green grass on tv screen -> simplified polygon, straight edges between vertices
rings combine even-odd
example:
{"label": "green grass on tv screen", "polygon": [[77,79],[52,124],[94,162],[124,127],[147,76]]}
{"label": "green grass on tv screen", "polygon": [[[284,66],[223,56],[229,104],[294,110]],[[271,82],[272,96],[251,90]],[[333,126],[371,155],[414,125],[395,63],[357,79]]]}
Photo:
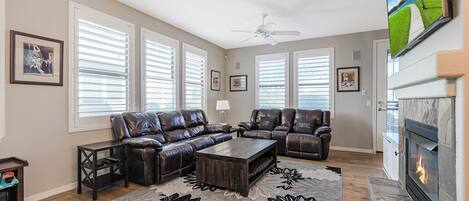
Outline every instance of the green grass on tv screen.
{"label": "green grass on tv screen", "polygon": [[394,12],[389,18],[390,39],[391,43],[391,53],[393,56],[397,54],[406,47],[409,42],[409,36],[412,24],[411,20],[412,18],[412,9],[410,9],[410,6],[417,6],[419,12],[420,12],[421,19],[425,29],[429,28],[433,23],[439,20],[442,16],[442,0],[404,0],[408,2],[406,2],[405,6]]}

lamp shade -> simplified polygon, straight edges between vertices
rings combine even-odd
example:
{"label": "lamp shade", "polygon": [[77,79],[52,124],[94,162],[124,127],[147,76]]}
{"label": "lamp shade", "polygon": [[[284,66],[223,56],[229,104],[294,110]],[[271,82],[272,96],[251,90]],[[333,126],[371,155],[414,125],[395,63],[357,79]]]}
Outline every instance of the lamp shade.
{"label": "lamp shade", "polygon": [[229,101],[227,100],[218,100],[216,106],[216,110],[230,110],[230,108]]}

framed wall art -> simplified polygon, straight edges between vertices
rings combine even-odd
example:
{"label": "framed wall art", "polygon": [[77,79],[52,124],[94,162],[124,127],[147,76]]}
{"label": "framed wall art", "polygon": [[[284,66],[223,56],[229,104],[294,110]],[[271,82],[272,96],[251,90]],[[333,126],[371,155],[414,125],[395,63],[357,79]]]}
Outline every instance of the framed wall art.
{"label": "framed wall art", "polygon": [[359,67],[346,67],[344,68],[337,68],[337,92],[359,92],[360,90],[360,71]]}
{"label": "framed wall art", "polygon": [[230,76],[230,90],[231,92],[242,91],[247,91],[247,75],[233,75],[235,76]]}
{"label": "framed wall art", "polygon": [[10,83],[15,84],[49,85],[59,86],[63,86],[63,50],[64,42],[59,40],[53,39],[12,30],[10,33],[11,47],[11,66]]}
{"label": "framed wall art", "polygon": [[211,70],[211,90],[214,91],[220,91],[221,85],[220,87],[221,83],[221,74],[220,72],[215,70]]}

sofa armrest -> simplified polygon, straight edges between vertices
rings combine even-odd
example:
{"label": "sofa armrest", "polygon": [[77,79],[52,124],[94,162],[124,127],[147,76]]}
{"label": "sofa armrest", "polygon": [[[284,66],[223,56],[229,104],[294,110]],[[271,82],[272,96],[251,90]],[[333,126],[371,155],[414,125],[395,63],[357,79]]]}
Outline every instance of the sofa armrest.
{"label": "sofa armrest", "polygon": [[243,129],[248,130],[246,131],[253,130],[255,126],[255,124],[251,122],[240,122],[238,126]]}
{"label": "sofa armrest", "polygon": [[279,126],[275,127],[274,131],[282,131],[286,132],[290,131],[290,128],[286,126]]}
{"label": "sofa armrest", "polygon": [[219,132],[229,133],[229,131],[231,127],[231,125],[227,124],[207,124],[207,132],[210,133],[221,133]]}
{"label": "sofa armrest", "polygon": [[331,134],[329,133],[324,133],[322,134],[321,134],[317,137],[320,137],[323,143],[330,143],[331,139]]}
{"label": "sofa armrest", "polygon": [[161,151],[162,149],[162,144],[158,141],[153,139],[145,138],[127,138],[129,139],[125,139],[121,142],[126,143],[127,143],[129,147],[134,148],[145,148],[150,147],[148,148],[153,148],[157,151]]}
{"label": "sofa armrest", "polygon": [[332,131],[330,127],[326,126],[322,126],[318,128],[317,128],[314,134],[317,136],[320,136],[321,134],[330,133]]}

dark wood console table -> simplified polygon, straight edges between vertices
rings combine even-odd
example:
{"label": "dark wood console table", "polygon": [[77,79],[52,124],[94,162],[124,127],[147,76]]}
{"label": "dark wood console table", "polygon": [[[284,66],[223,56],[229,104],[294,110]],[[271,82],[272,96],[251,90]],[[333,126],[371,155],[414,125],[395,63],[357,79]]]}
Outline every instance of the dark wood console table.
{"label": "dark wood console table", "polygon": [[[4,189],[0,191],[6,193],[6,199],[9,201],[23,201],[24,199],[24,167],[28,166],[28,162],[24,160],[16,158],[17,157],[9,157],[11,158],[0,159],[0,173],[10,172],[14,172],[15,174],[16,180],[17,178],[19,182],[17,185]],[[4,198],[0,198],[1,201]]]}
{"label": "dark wood console table", "polygon": [[[98,194],[98,189],[109,185],[119,180],[124,179],[125,181],[125,187],[128,187],[128,176],[127,153],[127,144],[116,141],[106,141],[97,143],[82,145],[77,147],[77,193],[82,194],[82,185],[91,188],[93,193],[93,200],[97,200]],[[109,151],[109,156],[98,160],[98,152]],[[98,176],[98,170],[102,170],[107,168],[110,172]],[[114,157],[116,151],[120,151],[123,157]],[[120,175],[116,172],[120,167],[124,167],[120,171]],[[84,178],[82,175],[83,172]]]}
{"label": "dark wood console table", "polygon": [[276,166],[277,158],[277,148],[275,140],[269,140],[246,138],[236,138],[205,149],[196,152],[196,168],[197,182],[216,186],[229,189],[238,192],[243,196],[248,196],[250,187],[256,183],[267,171]]}

